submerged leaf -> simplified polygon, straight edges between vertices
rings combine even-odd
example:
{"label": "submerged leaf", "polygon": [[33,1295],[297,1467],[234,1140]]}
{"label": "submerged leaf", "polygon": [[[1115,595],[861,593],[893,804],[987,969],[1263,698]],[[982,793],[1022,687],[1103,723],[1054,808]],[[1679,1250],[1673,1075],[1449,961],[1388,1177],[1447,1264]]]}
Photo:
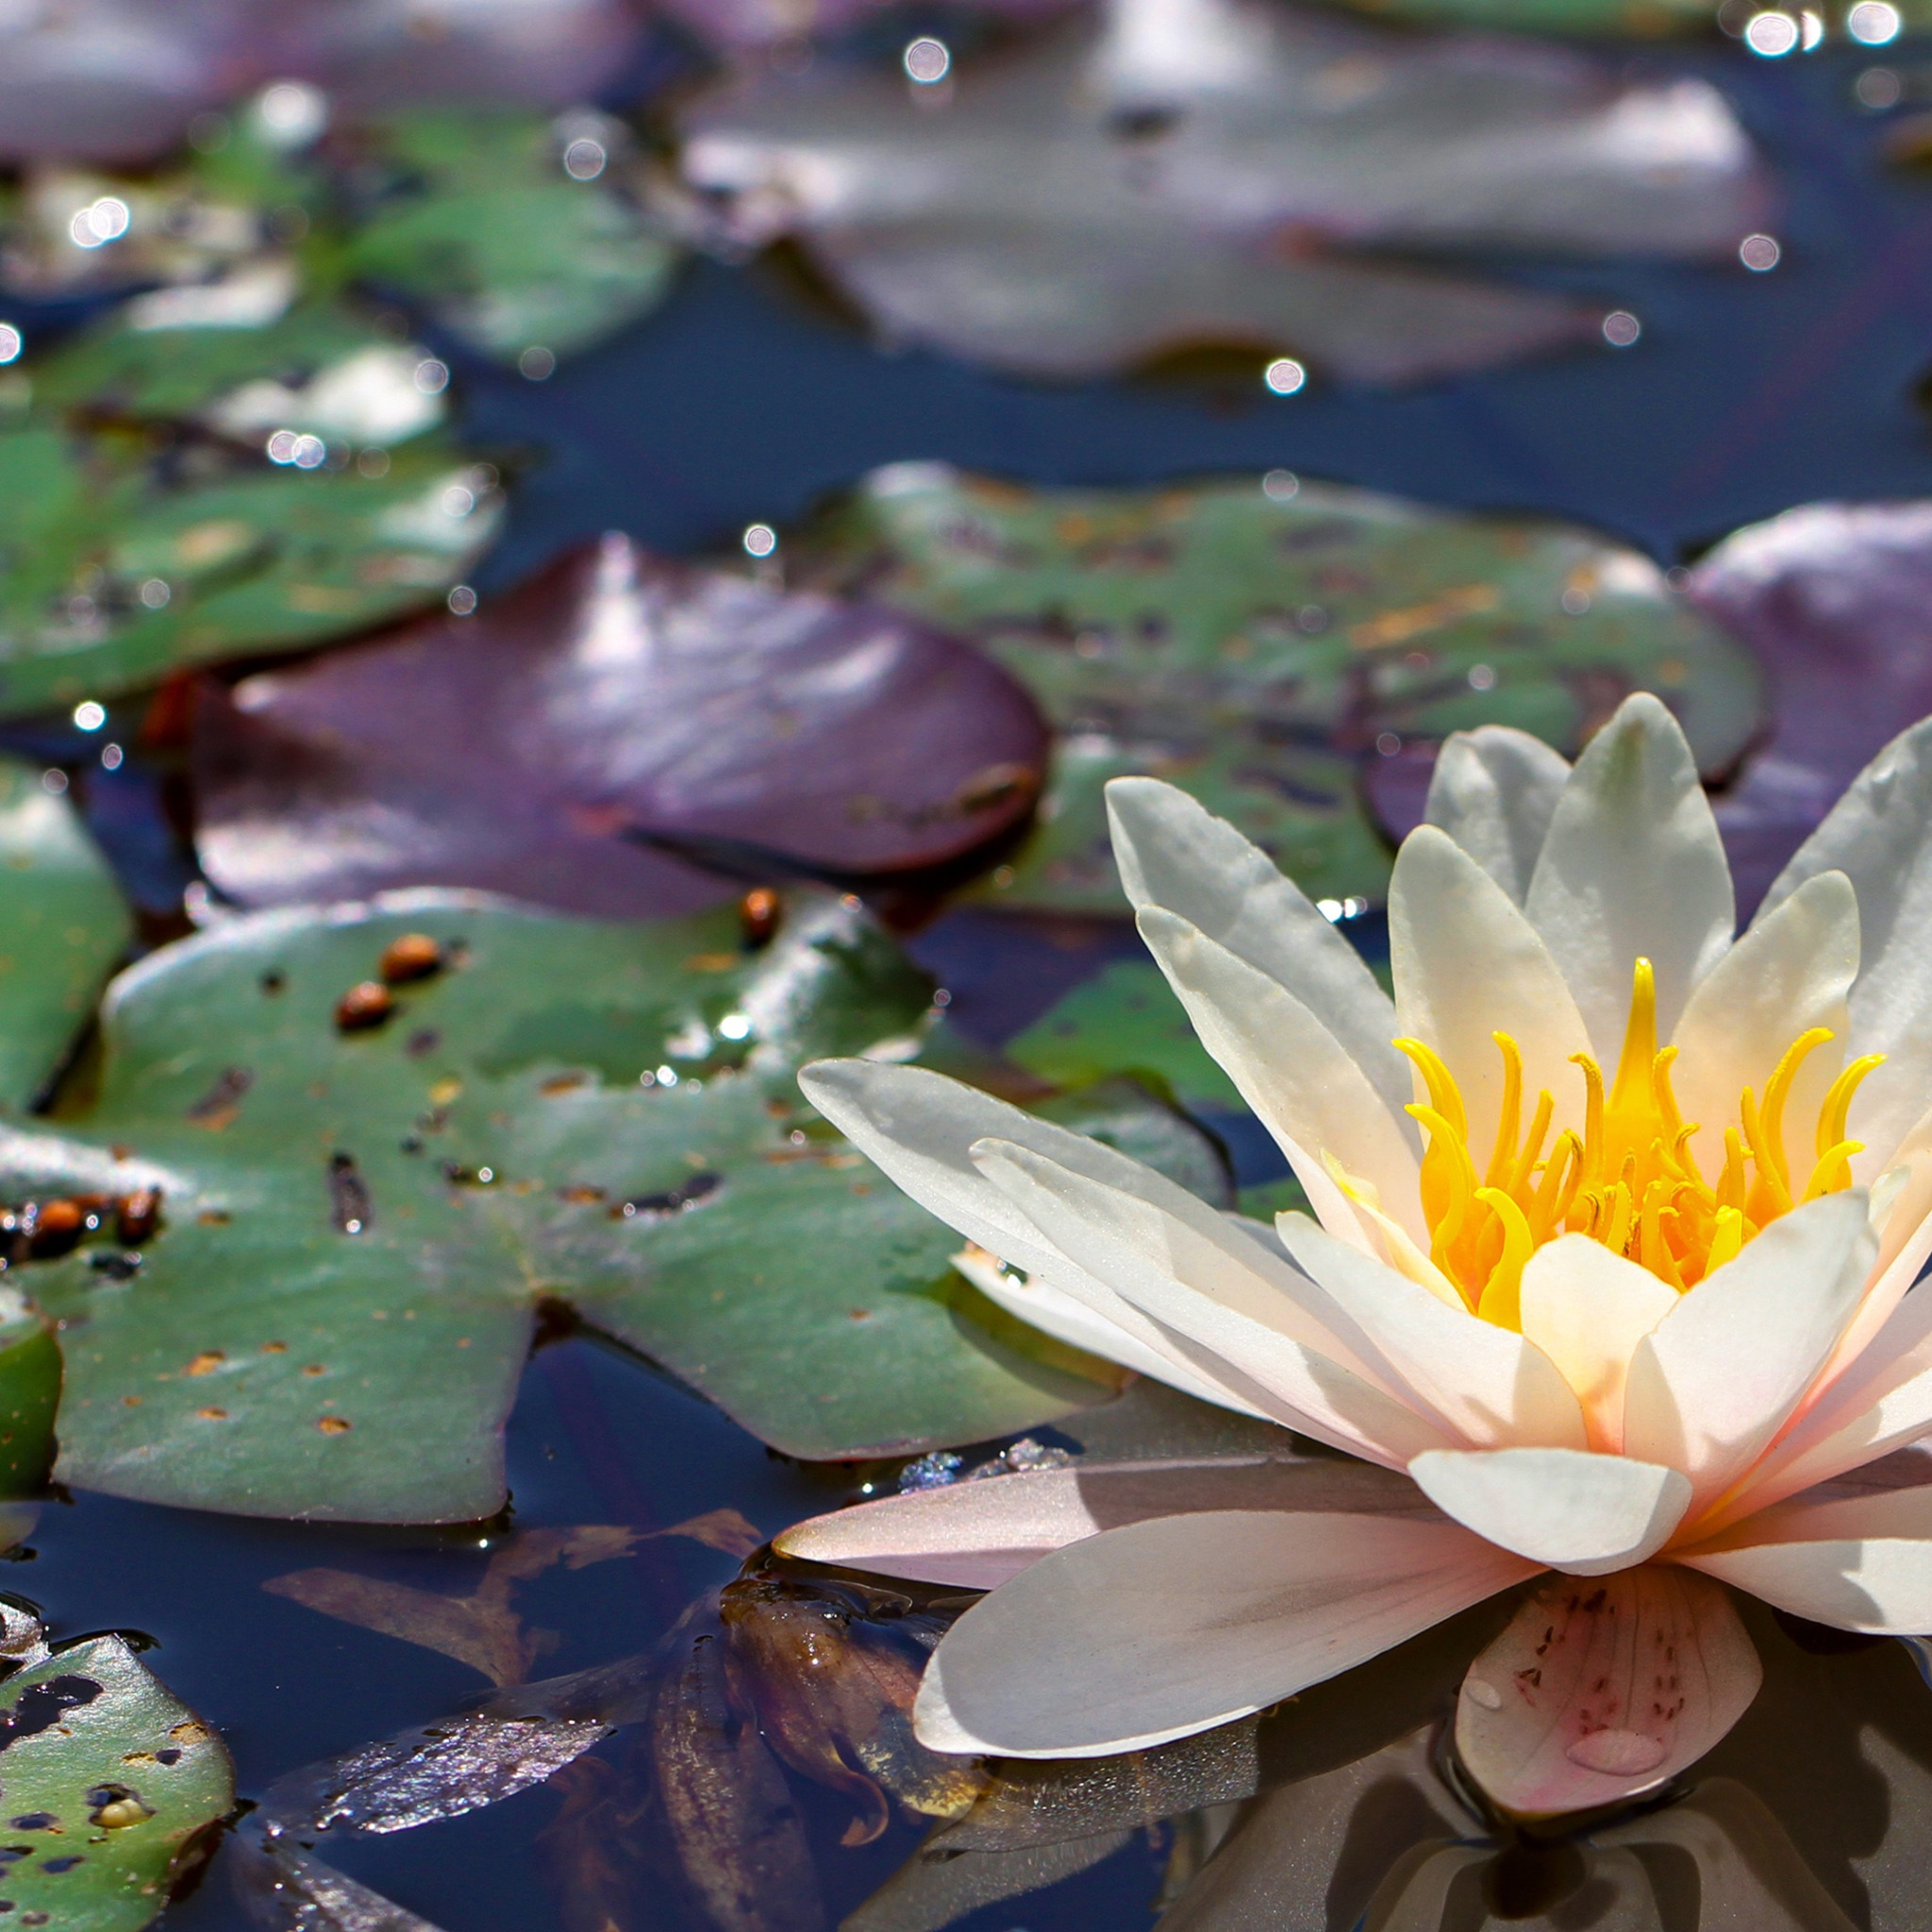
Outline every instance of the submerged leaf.
{"label": "submerged leaf", "polygon": [[17,1671],[0,1685],[0,1782],[4,1786],[9,1840],[0,1873],[0,1909],[18,1916],[12,1923],[58,1926],[61,1932],[138,1932],[160,1912],[172,1886],[185,1878],[208,1852],[207,1833],[234,1803],[232,1769],[222,1740],[148,1672],[119,1637],[87,1638]]}
{"label": "submerged leaf", "polygon": [[[855,903],[791,901],[763,946],[744,944],[735,910],[659,924],[598,925],[460,893],[416,893],[368,906],[243,917],[152,956],[109,991],[99,1090],[49,1126],[0,1136],[0,1200],[158,1187],[162,1214],[136,1272],[96,1269],[91,1245],[34,1265],[26,1280],[64,1329],[68,1392],[59,1420],[62,1480],[151,1500],[265,1514],[387,1521],[480,1520],[503,1503],[501,1431],[542,1301],[568,1302],[590,1325],[648,1354],[789,1454],[846,1457],[1016,1433],[1113,1392],[1115,1373],[1004,1320],[948,1269],[958,1239],[891,1186],[803,1105],[794,1072],[805,1059],[874,1048],[907,1054],[926,1005],[926,986]],[[1224,1201],[1222,1171],[1201,1135],[1131,1089],[1070,1102],[1074,1119]],[[405,939],[438,968],[389,990],[376,975],[387,952]],[[384,997],[379,1024],[353,1025],[337,1012],[346,991],[370,982]]]}
{"label": "submerged leaf", "polygon": [[1724,259],[1766,216],[1767,182],[1724,98],[1699,79],[1632,83],[1579,54],[1499,42],[1423,40],[1341,18],[1241,0],[1123,0],[1030,46],[960,66],[946,98],[913,98],[898,73],[765,75],[698,105],[685,117],[684,174],[719,208],[724,238],[741,247],[792,235],[883,333],[1037,376],[1091,377],[1204,342],[1291,352],[1347,379],[1394,383],[1441,375],[1598,337],[1600,309],[1544,291],[1423,272],[1397,257],[1456,249]]}
{"label": "submerged leaf", "polygon": [[228,896],[258,906],[345,897],[397,884],[473,885],[602,916],[689,909],[722,895],[719,883],[646,847],[647,838],[789,874],[878,874],[958,860],[1010,829],[1031,809],[1045,755],[1045,727],[1024,691],[995,665],[924,624],[872,607],[774,591],[649,558],[615,535],[569,556],[474,619],[442,618],[207,697],[197,725],[201,858],[210,879]]}
{"label": "submerged leaf", "polygon": [[1362,803],[1359,767],[1396,764],[1389,750],[1491,722],[1529,730],[1572,754],[1630,690],[1657,690],[1677,709],[1706,772],[1725,771],[1748,745],[1763,713],[1762,678],[1746,648],[1676,600],[1650,559],[1579,527],[1539,519],[1454,514],[1274,473],[1258,483],[1216,482],[1142,491],[1022,490],[924,463],[886,467],[786,549],[805,575],[973,636],[1033,691],[1061,734],[1038,832],[983,891],[998,904],[1124,912],[1101,796],[1110,776],[1149,772],[1182,786],[1256,840],[1313,897],[1369,902],[1385,890],[1390,857]]}
{"label": "submerged leaf", "polygon": [[44,426],[0,432],[0,715],[14,715],[138,688],[187,664],[308,647],[438,602],[488,544],[502,512],[489,477],[427,439],[400,449],[380,475],[274,466],[205,447],[155,457],[140,436],[71,436]]}
{"label": "submerged leaf", "polygon": [[250,1825],[231,1843],[225,1859],[230,1878],[253,1922],[265,1932],[440,1932],[431,1923],[353,1880],[283,1839],[267,1836]]}

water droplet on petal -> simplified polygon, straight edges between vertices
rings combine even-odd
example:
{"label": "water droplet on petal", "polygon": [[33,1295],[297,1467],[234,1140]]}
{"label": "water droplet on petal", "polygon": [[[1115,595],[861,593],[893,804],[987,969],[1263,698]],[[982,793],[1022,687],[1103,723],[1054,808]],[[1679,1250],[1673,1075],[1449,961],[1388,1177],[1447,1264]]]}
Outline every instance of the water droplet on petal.
{"label": "water droplet on petal", "polygon": [[1605,1728],[1582,1737],[1566,1748],[1565,1757],[1581,1767],[1611,1776],[1638,1775],[1661,1764],[1668,1754],[1663,1740],[1621,1728]]}

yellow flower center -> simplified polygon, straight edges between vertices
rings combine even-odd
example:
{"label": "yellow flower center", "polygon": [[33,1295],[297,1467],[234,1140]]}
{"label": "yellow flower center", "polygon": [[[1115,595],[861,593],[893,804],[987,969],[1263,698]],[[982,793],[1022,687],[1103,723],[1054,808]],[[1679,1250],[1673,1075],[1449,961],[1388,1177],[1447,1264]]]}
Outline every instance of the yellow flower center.
{"label": "yellow flower center", "polygon": [[1677,1048],[1657,1048],[1654,973],[1649,959],[1638,958],[1622,1057],[1607,1095],[1600,1068],[1588,1054],[1574,1055],[1585,1089],[1582,1129],[1564,1128],[1544,1152],[1555,1116],[1554,1097],[1544,1089],[1524,1128],[1522,1052],[1508,1033],[1492,1034],[1505,1062],[1505,1090],[1496,1137],[1483,1171],[1474,1165],[1462,1094],[1440,1056],[1419,1040],[1394,1041],[1421,1072],[1430,1101],[1407,1108],[1430,1136],[1421,1171],[1421,1193],[1432,1263],[1480,1317],[1517,1328],[1522,1269],[1537,1248],[1567,1232],[1580,1232],[1630,1258],[1681,1292],[1730,1259],[1768,1224],[1802,1203],[1851,1185],[1850,1159],[1863,1144],[1846,1138],[1847,1113],[1858,1085],[1885,1058],[1868,1055],[1840,1071],[1818,1109],[1808,1177],[1797,1182],[1785,1147],[1785,1108],[1805,1058],[1835,1036],[1822,1026],[1800,1034],[1784,1052],[1759,1096],[1747,1086],[1725,1134],[1723,1171],[1707,1180],[1690,1148],[1699,1124],[1682,1121],[1670,1080]]}

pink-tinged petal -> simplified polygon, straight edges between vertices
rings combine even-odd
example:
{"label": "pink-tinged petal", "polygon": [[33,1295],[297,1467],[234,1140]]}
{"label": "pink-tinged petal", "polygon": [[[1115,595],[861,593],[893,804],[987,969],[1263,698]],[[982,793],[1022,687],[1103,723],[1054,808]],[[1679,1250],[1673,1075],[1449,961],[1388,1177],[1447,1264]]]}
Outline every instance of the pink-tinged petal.
{"label": "pink-tinged petal", "polygon": [[1046,1153],[1063,1165],[1155,1200],[1200,1204],[1171,1181],[1100,1142],[1023,1111],[972,1087],[924,1069],[858,1059],[818,1061],[801,1071],[798,1081],[807,1097],[908,1194],[979,1247],[1074,1297],[1131,1340],[1129,1348],[1103,1347],[1104,1327],[1085,1346],[1134,1368],[1149,1354],[1174,1363],[1191,1391],[1205,1379],[1220,1391],[1210,1398],[1241,1411],[1254,1407],[1246,1393],[1217,1384],[1202,1363],[1179,1352],[1162,1329],[1041,1238],[1039,1232],[974,1166],[969,1154],[974,1141],[991,1134]]}
{"label": "pink-tinged petal", "polygon": [[1398,1019],[1404,1033],[1420,1039],[1440,1054],[1459,1085],[1468,1110],[1470,1143],[1486,1161],[1501,1110],[1505,1063],[1491,1035],[1499,1028],[1509,1032],[1523,1052],[1523,1088],[1531,1105],[1543,1088],[1564,1102],[1580,1096],[1580,1076],[1570,1057],[1591,1049],[1589,1033],[1557,961],[1520,908],[1474,858],[1436,827],[1424,825],[1403,841],[1389,891],[1389,923]]}
{"label": "pink-tinged petal", "polygon": [[1734,1491],[1694,1527],[1699,1534],[1710,1534],[1758,1510],[1875,1461],[1932,1433],[1932,1295],[1913,1295],[1905,1301],[1872,1347],[1780,1437]]}
{"label": "pink-tinged petal", "polygon": [[[1784,1117],[1790,1124],[1794,1168],[1808,1168],[1811,1128],[1829,1087],[1841,1069],[1848,1028],[1846,996],[1859,967],[1858,904],[1843,874],[1828,873],[1809,881],[1770,916],[1757,921],[1694,990],[1671,1040],[1679,1051],[1671,1074],[1683,1120],[1704,1124],[1691,1142],[1697,1160],[1708,1176],[1723,1171],[1724,1128],[1738,1124],[1740,1091],[1748,1086],[1760,1097],[1785,1051],[1802,1032],[1827,1027],[1835,1037],[1807,1055],[1789,1095]],[[1805,1175],[1793,1174],[1800,1191]]]}
{"label": "pink-tinged petal", "polygon": [[1151,907],[1140,913],[1139,931],[1185,1008],[1201,1042],[1233,1080],[1241,1096],[1285,1149],[1299,1150],[1318,1181],[1327,1176],[1321,1156],[1332,1156],[1350,1174],[1367,1181],[1414,1237],[1427,1239],[1419,1205],[1419,1160],[1413,1125],[1405,1114],[1391,1109],[1357,1062],[1305,1004],[1267,975],[1171,911]]}
{"label": "pink-tinged petal", "polygon": [[1540,1816],[1615,1803],[1665,1781],[1714,1748],[1748,1708],[1761,1684],[1761,1663],[1725,1591],[1719,1586],[1668,1566],[1647,1565],[1592,1581],[1548,1579],[1525,1600],[1506,1630],[1471,1664],[1458,1699],[1455,1739],[1463,1764],[1499,1807],[1519,1815]]}
{"label": "pink-tinged petal", "polygon": [[[1813,1391],[1814,1396],[1832,1384],[1869,1348],[1900,1306],[1932,1251],[1932,1111],[1919,1120],[1885,1163],[1886,1173],[1874,1177],[1874,1221],[1878,1236],[1878,1252],[1870,1283],[1858,1309]],[[1865,1180],[1857,1171],[1866,1158],[1858,1156],[1854,1176]]]}
{"label": "pink-tinged petal", "polygon": [[1250,840],[1183,791],[1156,779],[1135,776],[1111,780],[1105,790],[1113,850],[1126,895],[1137,910],[1158,907],[1176,915],[1295,996],[1359,1067],[1388,1110],[1399,1114],[1408,1096],[1408,1065],[1391,1044],[1395,1030],[1393,1008],[1355,947]]}
{"label": "pink-tinged petal", "polygon": [[1507,726],[1489,725],[1453,734],[1443,742],[1430,777],[1424,821],[1443,830],[1486,871],[1519,907],[1524,903],[1540,852],[1571,769],[1567,760],[1538,738]]}
{"label": "pink-tinged petal", "polygon": [[934,1750],[1035,1757],[1093,1757],[1141,1749],[1242,1717],[1360,1663],[1534,1573],[1534,1568],[1446,1522],[1400,1516],[1220,1511],[1146,1521],[1075,1542],[1036,1563],[964,1614],[940,1643],[921,1686],[914,1712],[917,1735]]}
{"label": "pink-tinged petal", "polygon": [[1634,1457],[1680,1469],[1692,1478],[1698,1507],[1716,1499],[1740,1478],[1792,1414],[1844,1331],[1857,1305],[1874,1248],[1861,1190],[1820,1198],[1774,1222],[1729,1262],[1687,1292],[1633,1353],[1625,1394],[1624,1451]]}
{"label": "pink-tinged petal", "polygon": [[1524,1268],[1520,1293],[1522,1334],[1555,1363],[1582,1406],[1591,1448],[1610,1453],[1623,1451],[1625,1384],[1630,1360],[1639,1342],[1678,1306],[1679,1294],[1651,1273],[1582,1234],[1568,1234],[1536,1251]]}
{"label": "pink-tinged petal", "polygon": [[1636,958],[1654,962],[1658,1033],[1669,1039],[1693,988],[1727,952],[1736,920],[1728,863],[1690,750],[1674,718],[1655,696],[1639,692],[1626,699],[1580,756],[1556,808],[1524,904],[1528,919],[1548,946],[1575,998],[1600,1061],[1613,1067],[1622,1046]]}
{"label": "pink-tinged petal", "polygon": [[1400,1468],[1424,1448],[1454,1446],[1453,1439],[1433,1419],[1416,1411],[1353,1357],[1345,1341],[1324,1327],[1293,1290],[1301,1280],[1285,1262],[1198,1202],[1175,1213],[1100,1184],[1011,1142],[990,1140],[974,1143],[974,1159],[1047,1241],[1077,1254],[1107,1292],[1139,1311],[1187,1359],[1285,1425],[1388,1467]]}
{"label": "pink-tinged petal", "polygon": [[1517,1449],[1423,1454],[1410,1462],[1409,1473],[1424,1494],[1448,1515],[1487,1540],[1537,1563],[1578,1576],[1598,1576],[1642,1562],[1662,1547],[1679,1524],[1691,1496],[1690,1482],[1677,1471],[1625,1458],[1566,1449]]}
{"label": "pink-tinged petal", "polygon": [[1396,1378],[1393,1392],[1438,1419],[1469,1447],[1532,1445],[1582,1449],[1587,1440],[1578,1400],[1555,1364],[1524,1337],[1445,1303],[1392,1268],[1328,1237],[1303,1215],[1279,1216],[1281,1240],[1352,1326],[1369,1361]]}
{"label": "pink-tinged petal", "polygon": [[1312,1516],[1330,1513],[1410,1515],[1435,1521],[1435,1514],[1409,1479],[1363,1462],[1285,1457],[1277,1459],[1228,1458],[1094,1465],[1019,1473],[858,1504],[794,1525],[774,1541],[781,1555],[921,1581],[991,1591],[1058,1548],[1130,1523],[1209,1510],[1269,1509]]}
{"label": "pink-tinged petal", "polygon": [[1709,1541],[1673,1554],[1675,1560],[1735,1585],[1791,1613],[1836,1627],[1875,1634],[1901,1635],[1932,1632],[1932,1484],[1845,1495],[1813,1491],[1740,1522]]}

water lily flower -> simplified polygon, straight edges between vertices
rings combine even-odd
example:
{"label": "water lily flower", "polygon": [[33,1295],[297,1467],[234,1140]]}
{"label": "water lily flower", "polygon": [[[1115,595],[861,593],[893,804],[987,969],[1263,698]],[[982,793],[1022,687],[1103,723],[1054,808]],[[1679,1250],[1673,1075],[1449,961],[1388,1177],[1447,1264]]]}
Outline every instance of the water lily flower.
{"label": "water lily flower", "polygon": [[1932,1240],[1932,720],[1889,745],[1796,855],[1740,938],[1728,867],[1683,733],[1655,697],[1629,698],[1572,767],[1524,734],[1487,726],[1444,746],[1423,824],[1401,846],[1389,896],[1392,1003],[1340,932],[1257,848],[1178,790],[1140,778],[1108,788],[1116,858],[1141,931],[1206,1044],[1278,1141],[1314,1208],[1265,1228],[1221,1213],[1121,1154],[917,1067],[824,1061],[802,1076],[811,1100],[909,1193],[968,1237],[986,1291],[1049,1332],[1357,1458],[1047,1471],[884,1501],[799,1526],[780,1542],[791,1554],[991,1589],[938,1646],[915,1708],[919,1737],[937,1749],[1041,1757],[1108,1755],[1189,1735],[1293,1695],[1493,1593],[1545,1577],[1463,1683],[1457,1741],[1498,1802],[1528,1813],[1601,1803],[1665,1779],[1721,1738],[1756,1694],[1760,1670],[1725,1585],[1819,1623],[1874,1634],[1932,1631],[1932,1456],[1898,1453],[1932,1429],[1932,1294],[1908,1295]]}

